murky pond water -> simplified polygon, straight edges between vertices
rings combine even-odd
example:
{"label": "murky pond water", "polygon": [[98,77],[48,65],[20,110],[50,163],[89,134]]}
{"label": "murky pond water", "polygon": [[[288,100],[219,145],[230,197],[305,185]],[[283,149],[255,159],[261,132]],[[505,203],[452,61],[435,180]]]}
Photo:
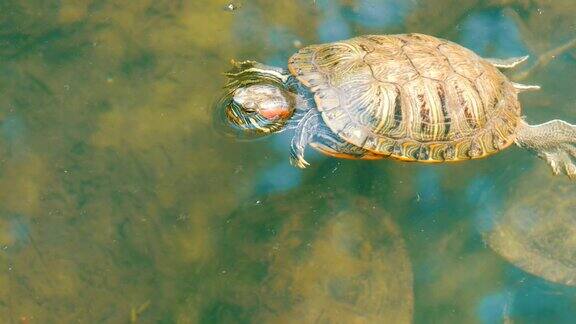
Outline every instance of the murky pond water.
{"label": "murky pond water", "polygon": [[211,107],[225,81],[222,73],[230,68],[230,59],[252,59],[281,67],[298,47],[365,34],[420,32],[456,41],[489,58],[531,54],[529,62],[510,74],[511,78],[543,86],[541,91],[522,94],[521,98],[528,121],[537,123],[558,117],[576,123],[576,50],[569,44],[576,35],[576,3],[572,0],[434,0],[285,0],[279,1],[145,0],[141,1],[87,0],[9,0],[0,2],[0,323],[9,323],[447,323],[570,323],[576,316],[576,185],[565,177],[552,176],[548,166],[526,151],[513,148],[485,160],[446,165],[404,164],[392,161],[342,161],[307,152],[311,166],[302,172],[288,163],[289,133],[253,141],[240,141],[222,135],[213,125]]}

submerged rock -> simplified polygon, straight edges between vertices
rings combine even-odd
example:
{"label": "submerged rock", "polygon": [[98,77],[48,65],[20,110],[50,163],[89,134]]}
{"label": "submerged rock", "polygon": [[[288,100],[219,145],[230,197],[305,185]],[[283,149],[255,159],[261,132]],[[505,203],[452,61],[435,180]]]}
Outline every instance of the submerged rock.
{"label": "submerged rock", "polygon": [[501,212],[494,216],[492,229],[484,234],[487,242],[498,254],[525,271],[553,282],[576,286],[576,198],[576,187],[567,180],[560,181],[541,168],[536,172],[521,179],[517,186],[513,187],[507,195],[510,204],[504,207]]}
{"label": "submerged rock", "polygon": [[227,224],[224,236],[235,245],[226,247],[218,257],[224,257],[218,271],[214,272],[224,284],[207,284],[206,291],[214,291],[215,286],[221,289],[212,300],[204,300],[205,305],[200,312],[202,319],[222,321],[231,316],[252,322],[357,323],[406,323],[411,321],[413,310],[412,269],[402,236],[397,226],[385,212],[377,212],[356,202],[342,205],[331,197],[325,199],[302,198],[297,205],[286,205],[285,196],[278,199],[261,201],[258,207],[251,206],[233,215]]}

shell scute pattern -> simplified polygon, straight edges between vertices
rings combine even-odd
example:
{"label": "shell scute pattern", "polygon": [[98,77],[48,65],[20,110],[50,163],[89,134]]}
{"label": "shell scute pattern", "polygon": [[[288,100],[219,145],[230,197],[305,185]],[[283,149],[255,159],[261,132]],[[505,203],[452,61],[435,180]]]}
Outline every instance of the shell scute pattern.
{"label": "shell scute pattern", "polygon": [[364,60],[365,64],[370,67],[370,70],[373,78],[383,82],[388,82],[400,85],[420,77],[418,73],[411,64],[407,57],[400,55],[391,57],[380,52],[381,51],[375,51],[377,52],[368,53]]}
{"label": "shell scute pattern", "polygon": [[479,60],[471,60],[471,57],[477,57],[477,55],[471,51],[454,43],[447,42],[438,46],[439,53],[446,58],[449,63],[449,65],[455,72],[471,81],[473,81],[485,71],[486,67],[481,64]]}
{"label": "shell scute pattern", "polygon": [[408,108],[407,113],[415,119],[410,123],[411,127],[409,133],[413,139],[423,142],[428,142],[438,140],[445,140],[451,126],[446,120],[451,116],[445,115],[448,112],[439,108],[436,112],[434,107],[442,107],[442,99],[437,89],[442,89],[442,83],[430,79],[420,78],[407,84],[403,87]]}
{"label": "shell scute pattern", "polygon": [[[315,52],[311,62],[320,72],[329,77],[329,82],[331,86],[337,87],[349,81],[348,78],[358,74],[362,74],[369,73],[369,67],[365,64],[363,60],[366,53],[360,46],[351,42],[334,43],[330,46],[322,46]],[[339,73],[332,73],[337,70]]]}
{"label": "shell scute pattern", "polygon": [[409,58],[412,65],[421,77],[442,81],[453,71],[449,67],[447,58],[446,58],[438,54],[437,47],[424,44],[416,44],[413,46],[404,46],[403,50],[407,57]]}
{"label": "shell scute pattern", "polygon": [[457,128],[459,131],[455,134],[457,138],[466,137],[470,137],[476,130],[485,126],[488,117],[484,109],[484,101],[476,89],[475,85],[466,78],[454,73],[446,79],[445,84],[448,95],[451,101],[453,119],[457,124]]}
{"label": "shell scute pattern", "polygon": [[401,123],[402,114],[401,89],[396,85],[392,83],[387,83],[376,80],[372,80],[368,82],[365,80],[359,80],[343,87],[343,93],[355,93],[351,96],[346,96],[350,114],[357,117],[358,123],[364,128],[372,133],[380,132],[384,132],[393,138],[401,138],[405,133],[404,124]]}
{"label": "shell scute pattern", "polygon": [[340,42],[313,46],[302,49],[289,60],[289,70],[314,93],[317,106],[328,126],[337,134],[349,143],[368,150],[375,154],[408,161],[436,162],[480,158],[503,149],[513,142],[514,133],[520,114],[517,92],[498,69],[472,52],[456,44],[430,36],[417,34],[405,35],[363,36]]}
{"label": "shell scute pattern", "polygon": [[[489,69],[486,69],[484,73],[483,73],[474,80],[474,84],[479,93],[481,94],[484,99],[484,109],[487,115],[491,116],[497,113],[496,110],[496,106],[503,96],[502,90],[504,90],[501,83],[505,80],[502,80],[501,76],[495,73]],[[495,82],[495,80],[499,80],[499,82]]]}
{"label": "shell scute pattern", "polygon": [[371,35],[367,35],[356,38],[362,43],[365,44],[369,44],[373,46],[375,50],[377,49],[379,53],[387,57],[392,58],[397,58],[403,56],[402,48],[406,43],[406,41],[398,37],[391,36]]}

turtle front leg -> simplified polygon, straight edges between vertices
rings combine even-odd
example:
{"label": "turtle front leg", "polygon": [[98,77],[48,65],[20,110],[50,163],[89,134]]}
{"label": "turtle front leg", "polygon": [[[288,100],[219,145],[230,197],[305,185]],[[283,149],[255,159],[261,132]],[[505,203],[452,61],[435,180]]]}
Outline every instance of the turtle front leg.
{"label": "turtle front leg", "polygon": [[516,140],[517,145],[535,152],[539,157],[543,159],[549,164],[556,175],[562,173],[566,174],[572,179],[576,179],[576,126],[561,120],[554,120],[538,125],[529,125],[524,122],[520,124]]}
{"label": "turtle front leg", "polygon": [[290,152],[290,163],[294,166],[302,169],[306,168],[309,164],[304,158],[305,149],[312,140],[317,130],[320,123],[320,116],[318,111],[313,109],[309,110],[300,118],[296,127],[294,137],[292,138]]}

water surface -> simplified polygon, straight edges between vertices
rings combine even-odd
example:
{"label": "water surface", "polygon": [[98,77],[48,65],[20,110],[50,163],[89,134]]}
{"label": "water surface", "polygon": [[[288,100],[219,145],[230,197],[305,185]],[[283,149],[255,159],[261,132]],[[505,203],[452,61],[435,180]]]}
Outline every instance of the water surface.
{"label": "water surface", "polygon": [[576,3],[571,0],[540,1],[506,0],[479,1],[351,0],[208,1],[9,0],[0,2],[0,323],[295,323],[304,322],[341,323],[415,322],[420,323],[569,323],[576,315],[576,256],[574,252],[576,186],[564,177],[552,176],[547,165],[526,151],[513,148],[485,160],[446,165],[403,164],[391,161],[342,161],[307,152],[311,167],[301,172],[288,164],[289,133],[255,141],[238,141],[221,135],[214,127],[210,108],[220,92],[230,59],[252,59],[281,66],[300,46],[367,34],[419,32],[454,40],[489,58],[531,54],[531,60],[509,76],[543,86],[540,92],[522,94],[521,100],[529,122],[537,123],[558,117],[576,123],[576,50],[568,49],[537,63],[548,52],[576,38]]}

